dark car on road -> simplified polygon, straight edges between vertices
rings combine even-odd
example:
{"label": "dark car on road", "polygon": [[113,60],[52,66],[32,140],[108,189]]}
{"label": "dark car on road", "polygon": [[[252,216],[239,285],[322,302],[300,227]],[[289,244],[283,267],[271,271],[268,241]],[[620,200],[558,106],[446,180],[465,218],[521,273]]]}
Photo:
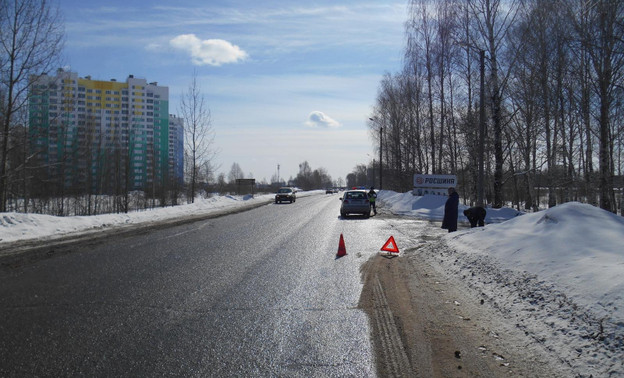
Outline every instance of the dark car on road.
{"label": "dark car on road", "polygon": [[361,214],[366,217],[370,217],[370,211],[371,207],[366,190],[350,190],[346,191],[340,199],[342,202],[340,212],[341,216],[345,217],[349,214]]}
{"label": "dark car on road", "polygon": [[292,188],[288,187],[284,187],[279,189],[275,196],[275,203],[279,203],[287,201],[290,203],[292,203],[296,201],[296,191]]}

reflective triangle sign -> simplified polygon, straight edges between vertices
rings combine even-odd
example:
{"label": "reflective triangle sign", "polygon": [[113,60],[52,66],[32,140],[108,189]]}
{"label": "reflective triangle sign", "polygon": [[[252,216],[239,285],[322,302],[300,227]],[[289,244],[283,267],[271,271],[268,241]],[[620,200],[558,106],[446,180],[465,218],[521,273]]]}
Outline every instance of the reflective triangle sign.
{"label": "reflective triangle sign", "polygon": [[381,249],[381,251],[383,251],[395,253],[399,253],[399,250],[393,237],[394,236],[390,236],[390,237]]}

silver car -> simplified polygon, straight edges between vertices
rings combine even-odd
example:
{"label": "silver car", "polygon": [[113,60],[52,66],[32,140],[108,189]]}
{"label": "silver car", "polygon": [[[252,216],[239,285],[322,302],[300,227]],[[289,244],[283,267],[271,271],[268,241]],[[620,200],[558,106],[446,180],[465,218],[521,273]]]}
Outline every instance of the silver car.
{"label": "silver car", "polygon": [[340,212],[341,216],[345,217],[349,214],[361,214],[366,217],[370,217],[370,209],[371,207],[366,190],[350,190],[346,191],[340,199],[342,202]]}

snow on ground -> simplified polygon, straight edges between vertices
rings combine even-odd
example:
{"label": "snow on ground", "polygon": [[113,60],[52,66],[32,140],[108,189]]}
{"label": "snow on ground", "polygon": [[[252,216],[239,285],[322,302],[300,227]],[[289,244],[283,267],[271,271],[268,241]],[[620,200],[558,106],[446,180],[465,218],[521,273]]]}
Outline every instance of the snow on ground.
{"label": "snow on ground", "polygon": [[[518,327],[548,349],[580,376],[624,376],[624,268],[624,218],[590,205],[570,202],[537,212],[524,214],[511,209],[487,209],[486,227],[460,228],[458,232],[448,233],[441,230],[443,243],[433,243],[419,250],[432,260],[438,262],[445,273],[455,277],[459,277]],[[384,191],[379,194],[380,205],[396,214],[441,222],[443,216],[446,197],[434,196],[414,196],[410,193],[398,193]],[[469,206],[459,205],[459,222],[469,224],[462,211]]]}
{"label": "snow on ground", "polygon": [[[191,216],[208,215],[229,210],[238,210],[251,207],[270,202],[274,200],[274,194],[262,194],[264,195],[226,196],[215,196],[207,199],[197,198],[194,203],[172,207],[150,209],[142,211],[119,214],[109,214],[93,216],[78,216],[60,217],[36,214],[10,213],[0,213],[0,251],[3,244],[18,241],[32,239],[51,239],[69,236],[104,228],[123,227],[129,225],[135,225],[143,223],[160,221]],[[306,191],[297,193],[298,198],[316,194],[325,193],[325,191]]]}
{"label": "snow on ground", "polygon": [[[624,218],[596,207],[571,201],[546,210],[525,214],[509,208],[497,209],[487,208],[486,226],[460,231],[445,237],[448,244],[457,250],[490,257],[507,269],[527,272],[555,284],[577,303],[591,307],[600,317],[613,316],[624,328]],[[384,190],[379,197],[381,202],[394,213],[431,220],[442,221],[446,197],[430,195],[419,197],[408,193],[400,194]],[[459,204],[459,222],[469,223],[462,211],[469,206]]]}
{"label": "snow on ground", "polygon": [[[447,271],[466,278],[467,284],[480,291],[499,310],[519,319],[517,325],[551,350],[562,353],[561,359],[583,374],[624,376],[624,302],[624,218],[586,204],[572,202],[534,213],[524,214],[512,209],[487,209],[486,227],[462,230],[444,235],[445,249],[430,251],[447,257]],[[57,217],[32,214],[0,213],[0,248],[13,242],[28,239],[46,239],[90,232],[94,230],[231,210],[272,202],[273,194],[250,196],[219,196],[198,200],[192,204],[143,211],[134,213],[76,217]],[[434,221],[442,221],[445,197],[381,191],[379,195],[380,207],[398,215]],[[468,224],[462,212],[468,206],[460,205],[458,222]],[[325,193],[321,191],[298,192],[302,196]]]}

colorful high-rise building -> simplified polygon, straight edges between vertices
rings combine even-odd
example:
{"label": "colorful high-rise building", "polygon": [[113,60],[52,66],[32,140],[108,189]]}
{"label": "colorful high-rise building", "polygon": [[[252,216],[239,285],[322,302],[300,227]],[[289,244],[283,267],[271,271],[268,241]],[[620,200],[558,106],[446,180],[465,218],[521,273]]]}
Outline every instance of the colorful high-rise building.
{"label": "colorful high-rise building", "polygon": [[183,152],[179,150],[183,143],[183,122],[172,116],[174,124],[170,126],[168,88],[130,75],[124,82],[93,80],[88,76],[82,78],[76,73],[59,69],[55,76],[45,74],[31,77],[32,86],[29,95],[29,132],[31,140],[31,148],[43,167],[47,167],[48,180],[58,184],[62,182],[65,188],[89,188],[101,193],[123,190],[145,190],[165,188],[173,182],[182,182]]}
{"label": "colorful high-rise building", "polygon": [[169,174],[177,179],[179,183],[183,183],[184,169],[184,124],[183,119],[175,115],[169,115],[169,158],[172,163],[169,166]]}

